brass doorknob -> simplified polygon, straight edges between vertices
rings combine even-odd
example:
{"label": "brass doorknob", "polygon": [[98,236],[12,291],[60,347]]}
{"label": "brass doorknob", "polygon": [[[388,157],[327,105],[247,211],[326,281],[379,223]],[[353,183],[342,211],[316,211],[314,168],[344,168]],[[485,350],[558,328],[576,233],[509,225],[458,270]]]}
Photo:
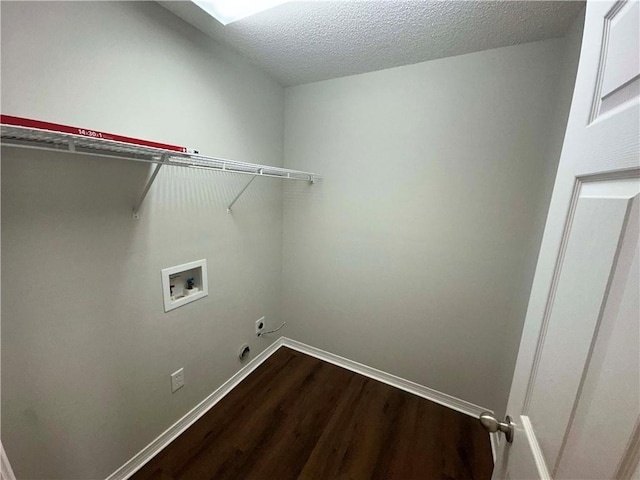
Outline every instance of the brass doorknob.
{"label": "brass doorknob", "polygon": [[513,442],[515,427],[510,416],[506,416],[505,422],[500,422],[489,412],[482,412],[479,418],[481,424],[488,432],[493,433],[499,431],[505,434],[506,441],[511,443]]}

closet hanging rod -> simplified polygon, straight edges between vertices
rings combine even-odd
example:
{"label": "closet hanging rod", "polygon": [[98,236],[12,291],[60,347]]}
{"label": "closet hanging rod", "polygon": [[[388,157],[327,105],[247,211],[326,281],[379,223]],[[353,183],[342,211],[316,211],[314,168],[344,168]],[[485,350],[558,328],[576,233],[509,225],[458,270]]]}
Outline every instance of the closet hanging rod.
{"label": "closet hanging rod", "polygon": [[[237,161],[202,155],[187,148],[147,141],[79,128],[2,115],[0,119],[0,142],[2,146],[71,153],[152,163],[156,164],[156,169],[145,186],[139,200],[133,210],[133,218],[139,218],[138,211],[158,173],[160,167],[164,165],[213,170],[223,172],[266,177],[303,181],[313,183],[321,176],[315,173]],[[246,186],[229,206],[228,211],[246,189]]]}

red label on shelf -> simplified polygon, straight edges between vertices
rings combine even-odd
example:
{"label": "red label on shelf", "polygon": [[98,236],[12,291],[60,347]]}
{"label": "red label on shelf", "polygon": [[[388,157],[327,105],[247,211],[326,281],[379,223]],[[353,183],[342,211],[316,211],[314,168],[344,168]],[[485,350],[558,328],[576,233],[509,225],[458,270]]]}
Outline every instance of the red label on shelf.
{"label": "red label on shelf", "polygon": [[144,140],[88,129],[53,123],[5,115],[0,115],[0,123],[4,125],[8,125],[36,129],[79,135],[91,138],[108,140],[126,143],[136,145],[185,153],[198,153],[197,151],[185,147]]}

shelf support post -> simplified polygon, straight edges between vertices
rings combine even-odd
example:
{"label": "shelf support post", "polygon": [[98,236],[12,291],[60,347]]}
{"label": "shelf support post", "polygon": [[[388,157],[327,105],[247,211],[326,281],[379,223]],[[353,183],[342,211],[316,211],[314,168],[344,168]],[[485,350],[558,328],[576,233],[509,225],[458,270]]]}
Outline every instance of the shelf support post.
{"label": "shelf support post", "polygon": [[139,219],[140,217],[139,211],[147,195],[159,172],[161,168],[165,162],[168,158],[168,154],[163,154],[161,160],[156,165],[154,170],[140,196],[136,204],[133,209],[132,216],[133,219]]}
{"label": "shelf support post", "polygon": [[227,209],[227,213],[230,214],[232,213],[232,207],[247,189],[255,179],[258,175],[262,173],[262,169],[260,169],[259,173],[253,176],[240,192],[239,192],[233,200],[228,206]]}

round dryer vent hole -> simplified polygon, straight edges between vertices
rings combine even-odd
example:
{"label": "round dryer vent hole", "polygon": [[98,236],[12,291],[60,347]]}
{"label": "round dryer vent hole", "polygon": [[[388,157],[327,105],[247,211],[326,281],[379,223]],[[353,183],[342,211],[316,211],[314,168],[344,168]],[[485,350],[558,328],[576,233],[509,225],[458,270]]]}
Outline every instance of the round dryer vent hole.
{"label": "round dryer vent hole", "polygon": [[238,353],[238,357],[240,360],[244,360],[248,357],[250,352],[250,348],[248,344],[244,344],[239,348]]}

